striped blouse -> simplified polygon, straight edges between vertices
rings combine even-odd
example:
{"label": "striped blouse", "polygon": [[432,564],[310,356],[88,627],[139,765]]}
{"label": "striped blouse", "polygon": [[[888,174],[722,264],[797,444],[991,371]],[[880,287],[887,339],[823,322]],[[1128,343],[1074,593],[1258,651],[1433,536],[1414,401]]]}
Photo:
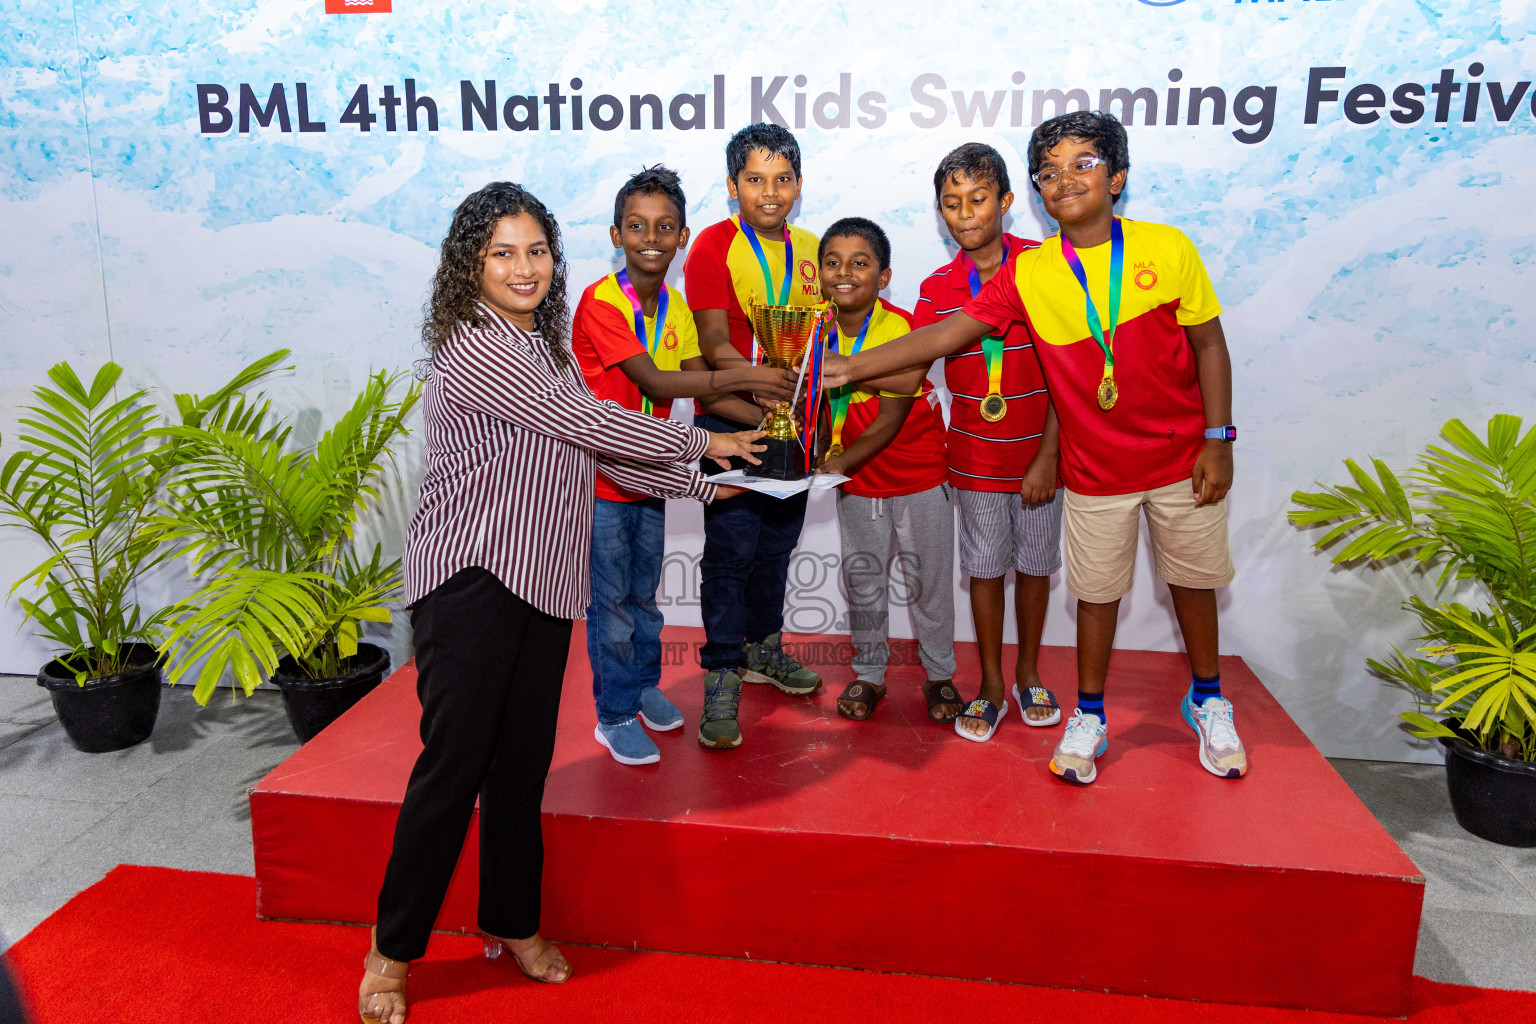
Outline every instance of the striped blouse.
{"label": "striped blouse", "polygon": [[478,329],[462,322],[434,355],[427,373],[424,404],[426,469],[418,507],[408,530],[404,553],[405,604],[412,605],[464,567],[481,567],[493,573],[512,592],[545,614],[570,619],[581,617],[590,599],[589,561],[596,465],[621,486],[662,497],[713,499],[717,487],[684,463],[700,459],[708,446],[708,432],[674,421],[657,419],[593,397],[572,358],[568,370],[559,369],[541,336],[523,331],[481,303],[487,326]]}

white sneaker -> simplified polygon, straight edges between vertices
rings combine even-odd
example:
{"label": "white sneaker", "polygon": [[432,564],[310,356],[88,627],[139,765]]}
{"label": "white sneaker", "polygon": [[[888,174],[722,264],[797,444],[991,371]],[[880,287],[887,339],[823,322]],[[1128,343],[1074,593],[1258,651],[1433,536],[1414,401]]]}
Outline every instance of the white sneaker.
{"label": "white sneaker", "polygon": [[1200,764],[1209,772],[1223,778],[1241,778],[1248,770],[1247,754],[1235,729],[1232,702],[1220,697],[1209,698],[1201,704],[1194,704],[1187,692],[1181,704],[1182,717],[1195,732],[1198,740]]}
{"label": "white sneaker", "polygon": [[1064,736],[1055,749],[1048,767],[1053,774],[1066,781],[1082,784],[1092,783],[1097,778],[1096,759],[1107,750],[1107,725],[1096,715],[1084,715],[1079,707],[1067,721]]}

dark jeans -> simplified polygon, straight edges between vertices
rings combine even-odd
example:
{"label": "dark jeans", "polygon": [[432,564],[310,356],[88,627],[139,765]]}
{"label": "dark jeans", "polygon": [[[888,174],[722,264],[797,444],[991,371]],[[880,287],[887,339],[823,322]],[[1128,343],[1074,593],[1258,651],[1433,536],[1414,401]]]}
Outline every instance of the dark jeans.
{"label": "dark jeans", "polygon": [[639,713],[641,689],[659,684],[663,618],[656,603],[664,550],[665,510],[661,499],[633,502],[618,502],[598,498],[595,502],[591,555],[591,599],[587,612],[587,646],[593,678],[593,693],[600,722],[610,725]]}
{"label": "dark jeans", "polygon": [[[807,493],[784,500],[748,491],[730,499],[714,501],[704,509],[705,537],[701,565],[701,609],[707,638],[699,656],[705,671],[740,666],[742,641],[758,642],[783,629],[783,607],[789,562],[800,537],[806,510]],[[694,425],[711,431],[728,432],[752,428],[713,415],[696,415]],[[702,461],[705,472],[720,472],[714,462]]]}
{"label": "dark jeans", "polygon": [[461,570],[418,602],[412,610],[424,750],[415,763],[402,805],[378,906],[377,946],[383,956],[401,961],[421,958],[462,848],[477,796],[480,803],[480,865],[478,922],[481,929],[500,938],[524,939],[538,932],[543,852],[540,807],[554,744],[557,715],[572,621],[546,615],[513,594],[487,569]]}

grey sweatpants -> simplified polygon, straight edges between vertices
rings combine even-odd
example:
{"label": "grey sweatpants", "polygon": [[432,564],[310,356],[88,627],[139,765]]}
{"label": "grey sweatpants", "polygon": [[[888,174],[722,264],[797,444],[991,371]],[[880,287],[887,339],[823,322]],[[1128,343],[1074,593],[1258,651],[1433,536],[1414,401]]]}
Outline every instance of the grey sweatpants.
{"label": "grey sweatpants", "polygon": [[888,624],[890,604],[910,607],[922,664],[929,679],[948,680],[955,673],[953,583],[954,518],[951,492],[945,484],[916,494],[889,498],[870,498],[838,492],[837,504],[842,550],[842,579],[847,595],[854,656],[851,664],[857,678],[881,685],[889,659]]}

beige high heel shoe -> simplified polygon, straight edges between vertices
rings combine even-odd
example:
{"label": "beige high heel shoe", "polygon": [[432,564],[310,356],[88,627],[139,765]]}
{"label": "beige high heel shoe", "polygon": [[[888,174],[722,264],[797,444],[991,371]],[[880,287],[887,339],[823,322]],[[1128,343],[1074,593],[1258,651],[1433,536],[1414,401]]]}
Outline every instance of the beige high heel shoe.
{"label": "beige high heel shoe", "polygon": [[363,1024],[392,1024],[394,1005],[387,1005],[381,1008],[375,1005],[378,1001],[393,1002],[382,997],[399,995],[400,1008],[409,1014],[405,999],[406,982],[410,968],[410,962],[392,960],[382,956],[377,950],[375,928],[371,932],[371,948],[365,959],[365,985],[369,974],[391,982],[398,981],[398,986],[366,992],[359,990],[358,1011]]}
{"label": "beige high heel shoe", "polygon": [[537,953],[527,959],[513,948],[510,941],[482,932],[484,954],[487,959],[497,959],[504,950],[512,955],[519,968],[528,978],[543,983],[560,984],[569,979],[572,969],[557,947],[536,935],[543,947],[537,947]]}

